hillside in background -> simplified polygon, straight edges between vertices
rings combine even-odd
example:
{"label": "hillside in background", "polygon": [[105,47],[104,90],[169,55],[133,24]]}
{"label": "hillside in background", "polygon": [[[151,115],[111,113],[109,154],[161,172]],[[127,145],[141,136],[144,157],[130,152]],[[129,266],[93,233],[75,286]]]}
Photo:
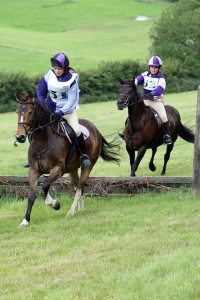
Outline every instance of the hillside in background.
{"label": "hillside in background", "polygon": [[137,1],[139,0],[102,0],[97,2],[90,0],[43,0],[25,1],[27,0],[4,1],[0,0],[1,7],[0,16],[0,27],[1,41],[0,45],[1,65],[0,69],[5,71],[20,72],[24,72],[29,75],[34,75],[41,74],[49,68],[49,59],[53,54],[63,51],[67,53],[70,59],[72,66],[79,70],[85,70],[97,67],[102,61],[131,59],[135,60],[146,61],[149,56],[149,49],[150,43],[149,36],[149,32],[154,22],[160,15],[163,11],[169,7],[170,3],[165,1],[159,0]]}

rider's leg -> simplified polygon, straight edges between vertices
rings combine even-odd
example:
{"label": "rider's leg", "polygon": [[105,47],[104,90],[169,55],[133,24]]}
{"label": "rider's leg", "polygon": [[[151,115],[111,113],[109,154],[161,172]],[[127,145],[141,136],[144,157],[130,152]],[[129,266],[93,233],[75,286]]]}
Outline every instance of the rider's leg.
{"label": "rider's leg", "polygon": [[65,115],[62,117],[66,119],[68,123],[73,129],[77,137],[78,144],[78,148],[81,155],[80,158],[81,162],[81,166],[84,167],[88,167],[91,163],[86,151],[86,147],[84,138],[82,133],[81,133],[78,121],[78,119],[77,114],[75,109],[72,113]]}
{"label": "rider's leg", "polygon": [[173,143],[170,130],[170,125],[168,120],[165,108],[164,103],[160,101],[156,101],[144,100],[145,105],[149,105],[150,106],[157,112],[161,119],[163,123],[163,128],[165,133],[163,139],[164,144],[168,145]]}

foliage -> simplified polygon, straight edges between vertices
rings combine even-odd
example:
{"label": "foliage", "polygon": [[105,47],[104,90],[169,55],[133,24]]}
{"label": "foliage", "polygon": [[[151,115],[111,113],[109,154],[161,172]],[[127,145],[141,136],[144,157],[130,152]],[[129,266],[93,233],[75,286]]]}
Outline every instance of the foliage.
{"label": "foliage", "polygon": [[[102,62],[97,69],[92,69],[85,71],[80,71],[79,84],[81,93],[80,94],[80,103],[91,103],[116,99],[119,87],[119,79],[133,78],[148,68],[146,64],[142,64],[136,61],[128,60],[123,61],[112,61]],[[18,74],[14,73],[8,73],[2,72],[0,78],[0,85],[1,83],[0,92],[0,113],[4,112],[13,111],[16,109],[16,105],[15,94],[16,90],[20,90],[22,93],[26,94],[29,90],[35,93],[38,82],[41,76],[34,76],[33,78],[29,77],[23,73]],[[179,63],[177,60],[167,59],[164,63],[162,70],[166,78],[167,84],[166,93],[175,93],[197,89],[199,83],[199,79],[189,76],[184,69],[179,67]]]}
{"label": "foliage", "polygon": [[20,74],[14,73],[10,73],[2,72],[0,78],[0,113],[9,111],[13,111],[17,108],[17,103],[15,98],[15,94],[16,90],[18,90],[23,93],[27,94],[27,91],[35,91],[37,82],[38,82],[38,78],[31,78],[26,75],[23,73],[18,73]]}
{"label": "foliage", "polygon": [[109,100],[116,98],[118,92],[119,84],[119,79],[129,78],[133,78],[142,71],[142,69],[139,63],[129,60],[125,60],[121,62],[115,61],[102,62],[97,69],[81,72],[80,81],[79,80],[80,86],[82,103],[95,102]]}
{"label": "foliage", "polygon": [[189,82],[200,78],[200,66],[199,62],[200,44],[199,42],[200,38],[200,17],[199,19],[200,11],[200,5],[199,1],[193,0],[180,0],[180,1],[163,12],[159,20],[155,22],[155,24],[151,33],[152,43],[151,51],[162,57],[168,64],[170,60],[176,67],[176,71],[173,75],[177,78],[190,78]]}

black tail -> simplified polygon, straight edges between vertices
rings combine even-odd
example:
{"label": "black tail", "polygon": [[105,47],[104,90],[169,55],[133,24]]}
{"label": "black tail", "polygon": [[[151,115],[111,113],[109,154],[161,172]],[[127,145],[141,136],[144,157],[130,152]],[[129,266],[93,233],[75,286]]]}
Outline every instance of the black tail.
{"label": "black tail", "polygon": [[192,130],[188,128],[182,124],[181,125],[179,132],[179,136],[186,141],[192,143],[194,143],[195,137],[195,135]]}
{"label": "black tail", "polygon": [[109,143],[102,135],[102,148],[100,156],[101,154],[102,159],[108,162],[114,162],[118,164],[119,164],[120,160],[119,155],[120,157],[120,143],[115,140],[117,139],[115,139]]}

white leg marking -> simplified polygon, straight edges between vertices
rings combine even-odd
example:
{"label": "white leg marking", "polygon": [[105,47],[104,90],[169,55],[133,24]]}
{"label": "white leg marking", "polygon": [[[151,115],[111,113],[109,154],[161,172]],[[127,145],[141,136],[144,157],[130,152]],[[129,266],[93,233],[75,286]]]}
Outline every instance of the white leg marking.
{"label": "white leg marking", "polygon": [[78,202],[78,211],[85,209],[84,208],[84,198],[82,194]]}
{"label": "white leg marking", "polygon": [[75,195],[74,200],[70,209],[67,214],[67,217],[75,215],[74,214],[74,213],[76,206],[78,202],[81,197],[81,190],[79,189],[77,189]]}
{"label": "white leg marking", "polygon": [[25,219],[23,219],[23,220],[20,224],[21,229],[22,227],[26,227],[29,226],[29,222]]}
{"label": "white leg marking", "polygon": [[49,206],[54,207],[57,201],[51,197],[51,195],[49,193],[48,191],[48,193],[45,200],[45,204]]}

